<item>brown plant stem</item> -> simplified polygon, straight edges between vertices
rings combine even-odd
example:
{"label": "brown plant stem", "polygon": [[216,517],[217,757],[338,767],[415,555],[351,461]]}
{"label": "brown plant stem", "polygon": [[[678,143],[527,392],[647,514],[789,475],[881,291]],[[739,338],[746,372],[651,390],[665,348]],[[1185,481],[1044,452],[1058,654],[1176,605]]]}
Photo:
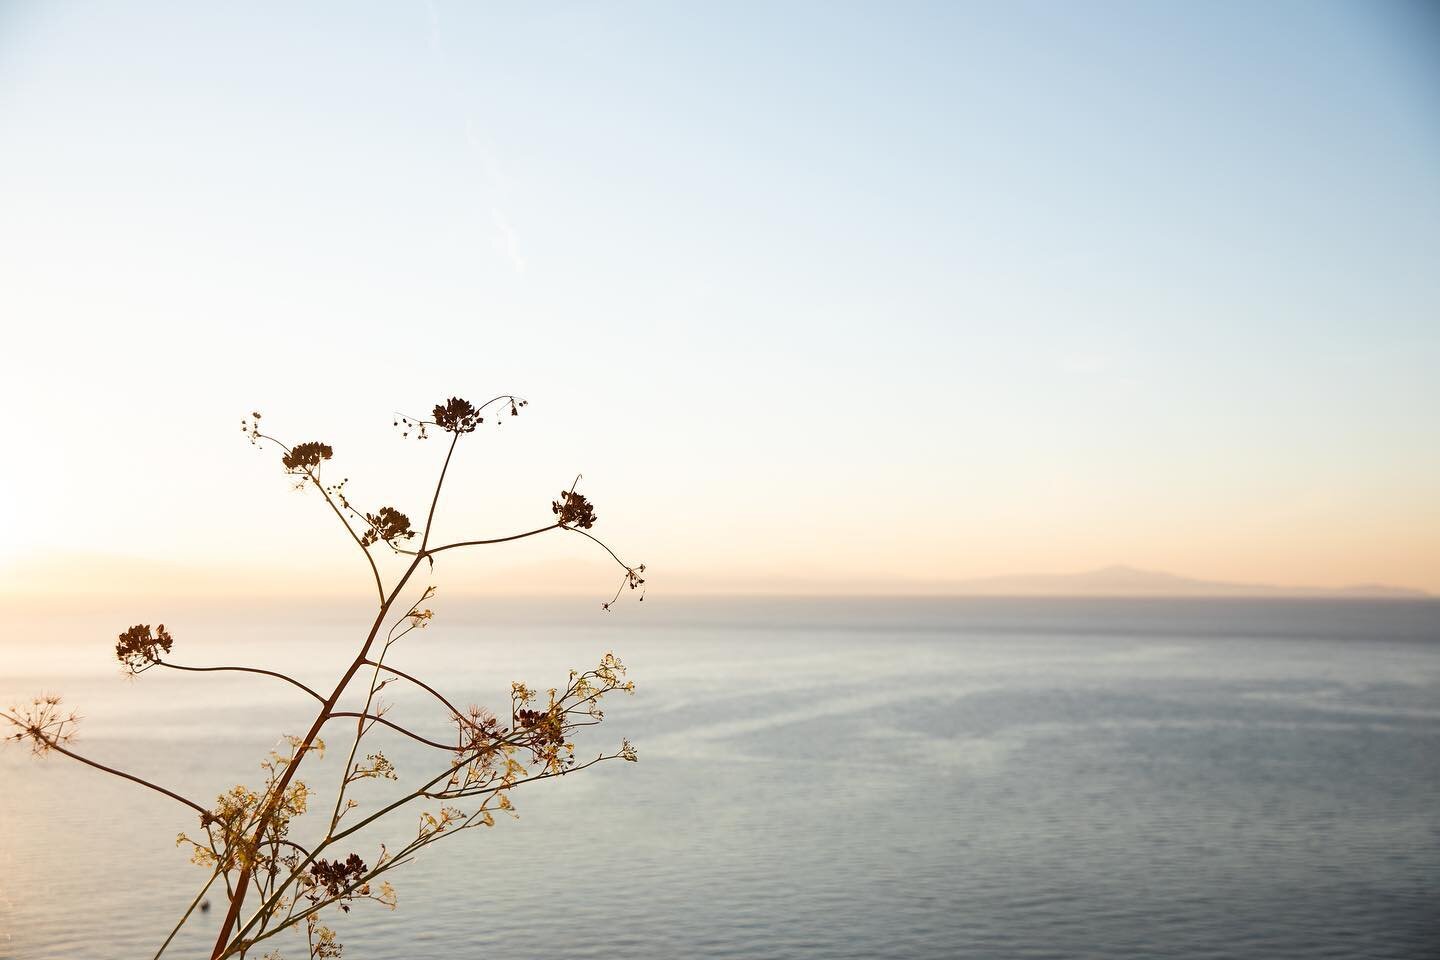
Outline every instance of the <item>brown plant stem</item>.
{"label": "brown plant stem", "polygon": [[204,807],[166,788],[139,777],[100,763],[68,749],[55,742],[46,740],[47,747],[84,764],[138,784],[169,797],[189,807],[204,816],[210,814]]}
{"label": "brown plant stem", "polygon": [[452,434],[452,440],[447,452],[442,468],[432,499],[426,521],[419,552],[423,554],[427,546],[439,497],[449,465],[460,436],[459,432]]}
{"label": "brown plant stem", "polygon": [[224,666],[198,667],[182,665],[156,659],[155,664],[173,669],[194,672],[216,672],[229,671],[253,673],[269,676],[282,680],[299,688],[319,702],[324,703],[324,698],[319,693],[297,680],[287,675],[274,671],[259,668],[236,666]]}
{"label": "brown plant stem", "polygon": [[433,556],[444,551],[461,547],[487,545],[513,541],[536,535],[560,527],[558,522],[547,526],[523,533],[499,538],[456,542],[439,547],[420,551],[419,557]]}
{"label": "brown plant stem", "polygon": [[443,750],[452,752],[456,749],[454,744],[444,744],[431,740],[385,718],[375,714],[352,711],[338,711],[330,714],[330,719],[345,718],[359,718],[381,724],[395,730],[420,743]]}
{"label": "brown plant stem", "polygon": [[428,684],[421,680],[411,675],[389,665],[367,660],[367,664],[373,665],[394,675],[415,684],[431,694],[457,716],[463,717],[465,715],[445,697]]}
{"label": "brown plant stem", "polygon": [[155,954],[153,960],[158,960],[166,950],[202,900],[221,872],[221,866],[218,862],[209,879],[199,891],[185,912]]}
{"label": "brown plant stem", "polygon": [[[254,939],[245,944],[243,949],[247,950],[321,910],[340,899],[347,893],[390,869],[402,865],[419,849],[448,836],[453,836],[470,827],[479,810],[469,816],[455,829],[433,834],[410,842],[396,854],[394,859],[372,869],[342,890],[341,894],[308,907],[300,913],[287,917],[285,922],[266,932],[262,929]],[[466,795],[472,796],[488,793],[496,793],[524,783],[564,776],[566,772],[577,772],[605,760],[618,759],[618,755],[601,755],[595,759],[564,772],[543,774]],[[432,797],[436,795],[416,793],[393,804],[383,812],[387,812],[420,796]],[[350,833],[364,825],[362,822],[344,833]],[[253,917],[246,929],[255,922]]]}
{"label": "brown plant stem", "polygon": [[[383,605],[385,598],[385,592],[380,574],[373,556],[346,519],[343,513],[333,500],[316,472],[307,466],[304,470],[304,475],[317,489],[345,528],[347,532],[364,554],[371,571],[380,601]],[[271,435],[261,433],[257,430],[253,435],[256,440],[262,439],[270,442],[289,455],[293,449]]]}
{"label": "brown plant stem", "polygon": [[[427,587],[418,600],[411,604],[404,617],[390,628],[377,660],[365,660],[366,665],[374,665],[365,704],[361,712],[368,714],[376,694],[385,684],[378,683],[380,666],[393,643],[416,629],[414,618],[418,605],[433,596],[433,587]],[[363,717],[357,719],[356,734],[347,757],[332,812],[330,825],[327,829],[327,835],[334,830],[342,813],[346,791],[350,783],[356,754],[366,730]],[[406,619],[410,624],[396,637],[395,631]]]}
{"label": "brown plant stem", "polygon": [[[258,845],[263,839],[264,832],[300,763],[330,716],[342,693],[362,666],[395,600],[417,568],[420,560],[416,557],[389,595],[385,597],[360,652],[338,682],[329,698],[324,701],[318,715],[277,783],[271,790],[270,796],[257,819],[254,842]],[[226,945],[242,908],[252,869],[250,862],[242,865],[242,871],[212,952],[212,960],[217,960],[224,955]]]}
{"label": "brown plant stem", "polygon": [[[448,777],[474,759],[473,755],[443,771],[415,791],[390,803],[344,830],[334,834],[317,846],[311,858],[301,863],[288,879],[278,888],[239,932],[240,938],[264,916],[293,880],[295,875],[327,847],[355,833],[399,808],[419,798],[438,798],[442,795],[428,792],[431,787]],[[603,755],[567,771],[553,772],[548,771],[501,784],[472,789],[462,796],[477,796],[497,793],[524,784],[557,777],[582,770],[603,760],[618,759],[618,755]],[[303,914],[244,945],[246,949],[279,932],[291,923],[299,919]],[[397,866],[402,860],[405,850],[386,866]],[[370,873],[372,877],[382,871],[378,868]],[[240,946],[238,941],[231,949]]]}

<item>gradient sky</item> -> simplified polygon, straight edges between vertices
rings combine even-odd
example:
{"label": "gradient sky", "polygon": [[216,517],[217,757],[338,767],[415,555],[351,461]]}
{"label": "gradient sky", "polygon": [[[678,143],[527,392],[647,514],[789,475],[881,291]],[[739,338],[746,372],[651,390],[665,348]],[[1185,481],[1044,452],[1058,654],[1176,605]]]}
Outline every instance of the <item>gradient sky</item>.
{"label": "gradient sky", "polygon": [[[238,421],[253,408],[289,439],[328,439],[356,497],[421,514],[440,446],[406,444],[390,429],[391,411],[424,412],[445,395],[530,397],[527,414],[469,444],[441,520],[456,535],[504,534],[547,520],[549,499],[581,470],[608,537],[681,589],[888,590],[907,582],[1126,563],[1216,579],[1328,585],[1373,581],[1440,589],[1440,22],[1421,4],[1370,2],[994,4],[270,4],[24,3],[0,3],[0,317],[7,424],[1,561],[88,580],[77,555],[173,568],[363,577],[328,519],[243,442]],[[474,574],[585,553],[573,540],[496,555]]]}

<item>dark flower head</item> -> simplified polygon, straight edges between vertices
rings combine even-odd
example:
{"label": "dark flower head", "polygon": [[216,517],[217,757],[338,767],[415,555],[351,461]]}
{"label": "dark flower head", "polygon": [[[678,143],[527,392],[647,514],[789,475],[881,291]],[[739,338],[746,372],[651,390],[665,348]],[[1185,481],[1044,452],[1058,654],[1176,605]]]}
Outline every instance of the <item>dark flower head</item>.
{"label": "dark flower head", "polygon": [[116,648],[116,657],[132,675],[137,674],[158,662],[161,654],[170,652],[173,644],[173,638],[162,623],[153,634],[149,625],[134,625],[119,636]]}
{"label": "dark flower head", "polygon": [[310,871],[315,883],[331,897],[339,896],[346,888],[358,882],[368,869],[358,854],[352,853],[343,861],[338,860],[328,861],[318,858],[311,866]]}
{"label": "dark flower head", "polygon": [[369,546],[379,541],[391,542],[415,537],[415,532],[411,527],[408,516],[391,507],[383,507],[375,514],[366,514],[365,518],[369,527],[362,536],[361,541],[364,546]]}
{"label": "dark flower head", "polygon": [[570,491],[561,491],[560,500],[552,501],[552,512],[557,516],[559,525],[588,529],[592,528],[596,520],[593,507],[583,495]]}
{"label": "dark flower head", "polygon": [[444,430],[457,434],[473,432],[483,420],[478,411],[471,403],[463,399],[452,397],[446,403],[435,406],[432,413],[436,425]]}
{"label": "dark flower head", "polygon": [[558,744],[564,742],[564,730],[562,722],[553,711],[540,711],[529,709],[519,709],[516,714],[516,724],[520,729],[532,731],[537,741],[542,744]]}
{"label": "dark flower head", "polygon": [[297,445],[282,457],[282,462],[287,471],[291,473],[300,473],[320,465],[322,461],[331,459],[333,455],[333,449],[327,444],[316,442],[305,442]]}

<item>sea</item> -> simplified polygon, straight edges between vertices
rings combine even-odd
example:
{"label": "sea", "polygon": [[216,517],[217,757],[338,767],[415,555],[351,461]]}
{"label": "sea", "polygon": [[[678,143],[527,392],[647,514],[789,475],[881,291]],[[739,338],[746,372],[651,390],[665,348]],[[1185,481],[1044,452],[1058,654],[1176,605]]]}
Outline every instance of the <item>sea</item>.
{"label": "sea", "polygon": [[[654,597],[604,613],[591,599],[436,602],[434,622],[396,642],[389,660],[461,703],[506,712],[512,679],[543,690],[613,650],[637,686],[576,740],[582,758],[632,742],[639,762],[614,761],[513,791],[517,816],[446,838],[391,874],[399,905],[363,902],[328,919],[349,960],[791,958],[1416,958],[1440,956],[1440,602],[1399,600],[1157,599],[689,599]],[[15,743],[0,749],[0,959],[109,960],[151,958],[207,876],[175,841],[197,818],[179,803],[55,755],[39,758]],[[9,618],[0,648],[0,706],[54,692],[83,716],[73,750],[169,786],[205,805],[236,783],[259,784],[261,759],[313,719],[313,703],[298,689],[264,676],[154,670],[130,680],[119,675],[112,647],[129,611],[28,610]],[[328,693],[364,635],[364,609],[192,607],[171,614],[175,662],[199,666],[240,663],[286,671]],[[355,727],[338,721],[326,732],[327,756],[301,769],[315,797],[295,836],[325,821]],[[449,730],[443,707],[400,682],[381,691],[393,719],[442,740]],[[416,803],[355,837],[351,850],[367,861],[414,836],[425,808]],[[377,729],[360,752],[383,749],[404,781],[437,770],[437,750]],[[204,958],[225,905],[223,895],[181,932],[165,957]],[[280,935],[250,953],[308,957],[304,937]],[[355,795],[373,807],[389,785],[364,783]]]}

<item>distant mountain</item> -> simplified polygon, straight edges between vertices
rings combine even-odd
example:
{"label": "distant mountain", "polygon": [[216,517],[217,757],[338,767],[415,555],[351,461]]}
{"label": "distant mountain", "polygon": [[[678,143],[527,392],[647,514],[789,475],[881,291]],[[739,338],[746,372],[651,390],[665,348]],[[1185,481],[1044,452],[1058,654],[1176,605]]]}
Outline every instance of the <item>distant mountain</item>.
{"label": "distant mountain", "polygon": [[[723,577],[680,570],[653,575],[657,596],[708,595],[753,596],[1003,596],[1369,598],[1424,599],[1433,596],[1421,590],[1371,584],[1335,588],[1282,586],[1204,580],[1117,565],[1080,573],[994,576],[976,579],[815,577],[758,570]],[[128,557],[79,554],[28,559],[25,564],[0,564],[0,604],[34,604],[64,596],[67,609],[81,605],[113,606],[120,599],[130,604],[144,598],[164,598],[167,604],[181,602],[200,603],[223,597],[265,598],[267,602],[286,600],[341,600],[355,596],[354,582],[326,570],[288,566],[260,569],[197,565]],[[519,563],[502,569],[487,569],[483,578],[464,576],[464,567],[458,571],[455,595],[518,596],[591,596],[597,584],[610,585],[612,569],[597,558]]]}
{"label": "distant mountain", "polygon": [[963,595],[1097,596],[1214,597],[1338,597],[1369,598],[1426,598],[1431,595],[1424,591],[1383,585],[1365,584],[1335,588],[1254,584],[1194,579],[1164,572],[1143,570],[1121,565],[1116,565],[1076,574],[1046,574],[999,576],[950,582],[945,592]]}

